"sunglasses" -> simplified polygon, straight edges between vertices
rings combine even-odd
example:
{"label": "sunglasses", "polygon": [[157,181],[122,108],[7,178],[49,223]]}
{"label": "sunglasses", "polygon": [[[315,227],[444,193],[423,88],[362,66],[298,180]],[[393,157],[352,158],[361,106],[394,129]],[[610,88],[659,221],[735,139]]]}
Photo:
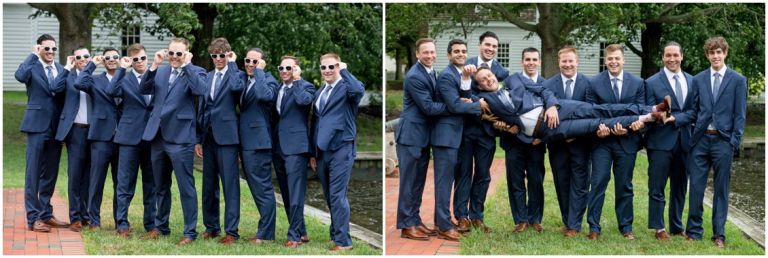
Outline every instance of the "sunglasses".
{"label": "sunglasses", "polygon": [[324,71],[327,70],[334,70],[335,67],[338,67],[338,64],[334,64],[336,65],[327,65],[329,66],[324,65],[320,65],[320,69]]}
{"label": "sunglasses", "polygon": [[258,63],[258,59],[253,59],[245,58],[244,60],[245,64],[252,63],[252,64],[256,64]]}
{"label": "sunglasses", "polygon": [[221,59],[225,58],[225,54],[210,54],[211,59],[217,59],[217,58]]}
{"label": "sunglasses", "polygon": [[282,71],[286,70],[284,71],[290,71],[292,70],[292,66],[278,66],[278,70],[282,72]]}
{"label": "sunglasses", "polygon": [[54,52],[58,50],[58,48],[56,47],[44,47],[43,50],[47,52],[52,50]]}
{"label": "sunglasses", "polygon": [[86,55],[79,55],[74,57],[78,60],[91,58],[90,57],[90,55],[88,54],[84,54]]}
{"label": "sunglasses", "polygon": [[176,52],[172,51],[168,51],[168,53],[170,56],[174,56],[174,55],[178,57],[180,57],[185,53],[182,51]]}
{"label": "sunglasses", "polygon": [[143,56],[139,57],[135,57],[132,59],[134,63],[135,62],[139,62],[139,60],[144,61],[147,59],[147,56]]}
{"label": "sunglasses", "polygon": [[119,59],[119,55],[113,55],[111,56],[106,56],[103,58],[107,61],[110,61],[112,59],[117,60]]}

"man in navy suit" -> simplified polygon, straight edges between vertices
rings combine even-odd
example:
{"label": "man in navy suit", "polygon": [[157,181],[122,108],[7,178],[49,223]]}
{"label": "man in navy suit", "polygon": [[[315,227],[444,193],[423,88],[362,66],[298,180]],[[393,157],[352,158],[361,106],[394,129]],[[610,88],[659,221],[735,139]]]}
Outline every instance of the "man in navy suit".
{"label": "man in navy suit", "polygon": [[[613,171],[615,189],[615,207],[619,230],[626,239],[635,239],[632,231],[633,215],[633,193],[632,178],[637,152],[641,147],[640,141],[641,135],[637,132],[629,132],[621,125],[609,125],[617,136],[597,140],[592,152],[592,174],[590,180],[591,189],[588,195],[588,223],[591,229],[587,239],[593,240],[597,239],[601,232],[600,219],[605,196],[605,190],[611,176],[611,167]],[[623,70],[624,60],[623,46],[616,44],[611,44],[604,49],[606,70],[590,79],[590,86],[587,90],[586,97],[587,102],[598,104],[621,103],[630,103],[641,104],[645,103],[645,86],[643,80]]]}
{"label": "man in navy suit", "polygon": [[[484,203],[491,179],[490,170],[496,148],[496,135],[490,123],[482,122],[477,115],[466,115],[464,124],[462,141],[458,153],[459,165],[455,174],[453,208],[454,216],[458,222],[457,229],[462,232],[470,230],[470,225],[487,232],[491,231],[483,222]],[[486,67],[490,68],[496,76],[498,81],[503,81],[509,74],[508,70],[495,60],[499,41],[497,35],[490,31],[486,31],[479,38],[478,48],[480,53],[477,57],[470,58],[466,61],[466,65],[473,65],[477,68]],[[472,94],[478,94],[474,87],[472,91],[462,90],[460,96],[466,98],[470,98]]]}
{"label": "man in navy suit", "polygon": [[744,130],[745,122],[747,90],[746,78],[724,64],[728,54],[729,45],[723,37],[713,37],[704,42],[704,49],[711,66],[694,77],[692,85],[694,95],[698,97],[698,102],[693,104],[697,115],[691,143],[689,162],[690,189],[689,210],[686,232],[688,240],[700,240],[703,234],[702,219],[703,208],[702,204],[707,181],[707,176],[710,168],[714,170],[713,183],[714,189],[712,222],[713,230],[712,240],[717,247],[724,248],[725,238],[725,228],[729,199],[729,190],[733,153],[740,145]]}
{"label": "man in navy suit", "polygon": [[[582,220],[586,209],[589,186],[589,160],[591,148],[591,142],[588,137],[559,141],[554,141],[547,143],[549,154],[549,160],[561,215],[561,220],[564,226],[561,232],[567,237],[574,237],[581,229]],[[586,101],[586,90],[589,86],[589,78],[577,71],[579,63],[579,57],[575,48],[568,46],[558,50],[558,62],[560,73],[555,75],[544,82],[544,86],[554,93],[558,100],[569,100]]]}
{"label": "man in navy suit", "polygon": [[418,240],[428,240],[430,235],[438,235],[436,231],[427,227],[423,223],[419,214],[430,155],[429,147],[432,116],[447,114],[447,110],[444,103],[437,102],[437,89],[435,72],[433,66],[436,57],[434,40],[427,38],[423,38],[416,41],[416,55],[418,62],[407,71],[403,86],[403,109],[395,136],[397,144],[396,149],[400,169],[397,220],[397,228],[402,230],[401,237]]}
{"label": "man in navy suit", "polygon": [[[470,76],[475,66],[471,64],[465,67],[467,46],[463,40],[453,39],[448,44],[447,54],[450,61],[449,65],[441,71],[437,82],[438,94],[437,102],[443,103],[451,114],[436,117],[430,140],[434,152],[435,188],[435,217],[436,225],[439,230],[439,237],[452,241],[459,241],[460,233],[451,222],[450,205],[451,192],[457,165],[458,151],[461,143],[465,114],[472,114],[479,117],[480,113],[480,102],[471,103],[471,99],[460,97],[462,91],[469,91],[472,83]],[[469,218],[460,218],[458,227],[462,228],[461,232],[467,232],[471,224]],[[461,190],[469,190],[468,187]]]}
{"label": "man in navy suit", "polygon": [[277,121],[274,129],[276,136],[273,143],[280,158],[274,160],[276,173],[283,197],[290,226],[287,233],[287,239],[283,246],[290,248],[296,248],[305,242],[309,241],[304,224],[303,211],[307,180],[307,167],[311,151],[308,122],[310,108],[316,90],[315,86],[300,77],[300,70],[298,58],[291,56],[283,56],[278,69],[282,82],[277,95],[276,101]]}
{"label": "man in navy suit", "polygon": [[[43,34],[36,40],[36,45],[32,47],[32,51],[20,65],[14,76],[20,82],[25,84],[28,102],[21,125],[21,131],[27,134],[26,163],[24,193],[25,206],[28,229],[39,232],[49,232],[51,227],[67,227],[68,224],[57,219],[53,216],[50,202],[58,175],[58,170],[61,152],[61,143],[54,139],[54,132],[57,128],[62,108],[62,98],[64,94],[54,92],[53,87],[61,87],[65,85],[68,74],[64,68],[54,60],[57,49],[55,39],[48,34]],[[68,58],[68,65],[71,66],[72,59]]]}
{"label": "man in navy suit", "polygon": [[[192,53],[188,52],[188,41],[183,38],[173,38],[170,43],[168,48],[156,52],[150,69],[144,76],[140,84],[140,94],[153,94],[154,106],[142,138],[147,141],[151,141],[152,168],[155,182],[155,192],[158,199],[158,213],[155,221],[156,225],[167,225],[170,211],[170,199],[165,196],[170,195],[171,177],[171,170],[175,172],[176,182],[179,188],[182,210],[184,218],[184,236],[177,244],[184,245],[192,243],[197,237],[196,227],[197,219],[197,195],[193,177],[194,145],[196,141],[196,127],[194,102],[196,97],[207,95],[206,74],[204,69],[191,64]],[[155,228],[147,234],[144,238],[154,239],[162,235],[170,235],[170,230],[166,228]],[[167,57],[170,65],[160,66]]]}
{"label": "man in navy suit", "polygon": [[237,160],[239,151],[238,116],[236,109],[243,86],[236,63],[236,55],[225,38],[216,38],[209,44],[208,51],[214,63],[215,69],[208,73],[206,84],[209,88],[207,94],[201,99],[198,126],[201,131],[200,143],[195,146],[196,155],[203,158],[203,178],[202,201],[203,223],[206,229],[202,235],[203,239],[210,239],[218,237],[221,231],[220,222],[219,181],[222,185],[225,204],[225,236],[218,241],[225,245],[233,243],[239,238],[238,229],[240,213],[240,204],[239,169]]}
{"label": "man in navy suit", "polygon": [[355,147],[356,135],[356,118],[360,101],[364,94],[364,86],[348,71],[346,63],[342,62],[336,53],[328,53],[320,57],[320,70],[325,84],[315,95],[313,104],[314,110],[314,126],[312,145],[316,158],[312,158],[310,164],[317,171],[331,215],[330,235],[334,245],[329,251],[334,252],[352,249],[352,241],[349,234],[349,227],[350,209],[347,196],[348,186],[356,153]]}
{"label": "man in navy suit", "polygon": [[680,66],[683,59],[683,52],[681,46],[675,42],[670,42],[663,48],[662,59],[665,67],[656,74],[647,79],[646,104],[654,103],[662,100],[667,96],[672,96],[671,109],[674,122],[651,125],[646,132],[648,157],[649,193],[649,211],[648,228],[656,230],[655,237],[660,240],[669,240],[670,236],[666,231],[664,222],[665,194],[666,183],[668,177],[670,182],[669,225],[671,235],[682,235],[684,230],[681,217],[685,203],[685,197],[688,185],[687,181],[686,164],[692,130],[692,124],[695,117],[692,96],[692,76],[682,71]]}
{"label": "man in navy suit", "polygon": [[87,206],[90,177],[90,146],[87,138],[90,125],[90,118],[93,112],[92,107],[92,98],[85,92],[75,88],[76,79],[85,69],[91,58],[88,49],[81,47],[74,51],[74,69],[69,68],[64,73],[68,74],[65,87],[56,88],[56,92],[65,94],[65,102],[61,117],[56,134],[56,139],[65,142],[68,154],[68,189],[70,224],[70,230],[78,232],[91,221]]}
{"label": "man in navy suit", "polygon": [[[126,73],[122,80],[115,84],[110,84],[111,88],[108,91],[112,96],[122,98],[121,116],[117,125],[114,141],[118,146],[119,159],[117,173],[117,197],[116,228],[118,236],[126,237],[130,235],[131,228],[128,219],[128,211],[135,192],[138,171],[141,167],[143,199],[143,223],[145,231],[149,232],[153,229],[164,226],[167,230],[168,225],[155,225],[155,217],[157,209],[155,196],[153,192],[155,184],[152,172],[151,159],[151,142],[141,139],[152,108],[152,94],[143,95],[139,93],[139,85],[146,70],[147,57],[145,47],[137,42],[127,48],[128,57],[123,57],[122,64],[130,64],[132,71]],[[165,204],[169,204],[170,195],[166,195]]]}

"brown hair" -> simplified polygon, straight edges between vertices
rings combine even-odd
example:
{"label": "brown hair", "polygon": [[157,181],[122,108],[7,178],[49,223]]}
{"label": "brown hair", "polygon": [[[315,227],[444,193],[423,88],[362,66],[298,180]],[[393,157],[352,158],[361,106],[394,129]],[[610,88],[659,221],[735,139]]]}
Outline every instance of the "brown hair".
{"label": "brown hair", "polygon": [[287,55],[283,55],[285,56],[282,56],[280,60],[283,61],[281,60],[289,59],[294,60],[294,61],[298,67],[299,63],[300,63],[298,58],[293,56]]}
{"label": "brown hair", "polygon": [[227,40],[222,37],[220,37],[215,39],[209,44],[208,49],[207,49],[209,53],[225,53],[231,51],[231,47]]}
{"label": "brown hair", "polygon": [[189,41],[187,39],[179,37],[177,37],[170,40],[172,41],[168,44],[173,43],[180,43],[184,44],[188,49],[189,45]]}
{"label": "brown hair", "polygon": [[575,48],[572,46],[564,46],[566,47],[562,47],[558,52],[558,59],[560,58],[560,54],[561,55],[564,53],[570,52],[575,53],[573,54],[577,56],[578,59],[578,54],[576,48]]}
{"label": "brown hair", "polygon": [[705,52],[705,54],[712,50],[715,50],[719,48],[726,52],[728,51],[729,46],[727,42],[723,37],[719,36],[715,37],[713,37],[706,40],[703,47]]}
{"label": "brown hair", "polygon": [[417,40],[415,44],[417,51],[419,50],[421,45],[428,43],[434,43],[434,40],[430,38],[421,38]]}
{"label": "brown hair", "polygon": [[336,53],[330,52],[321,56],[320,59],[321,60],[328,58],[332,58],[339,62],[341,61],[339,56]]}
{"label": "brown hair", "polygon": [[143,50],[146,52],[146,50],[144,46],[142,44],[138,43],[134,43],[128,47],[126,51],[129,56],[133,55]]}
{"label": "brown hair", "polygon": [[610,53],[616,51],[621,51],[622,54],[624,54],[624,46],[619,44],[611,44],[607,46],[606,46],[604,50],[605,54]]}

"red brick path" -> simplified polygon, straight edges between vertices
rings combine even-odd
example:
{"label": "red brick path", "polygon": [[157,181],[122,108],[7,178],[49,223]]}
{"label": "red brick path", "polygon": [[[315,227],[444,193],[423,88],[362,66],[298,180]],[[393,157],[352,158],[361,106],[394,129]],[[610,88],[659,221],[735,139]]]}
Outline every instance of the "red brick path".
{"label": "red brick path", "polygon": [[[396,219],[399,184],[399,178],[394,178],[386,178],[385,186],[386,202],[386,226],[385,230],[386,246],[386,255],[451,255],[459,253],[459,243],[447,241],[431,236],[429,241],[424,241],[405,239],[400,237],[400,231],[396,227]],[[434,215],[434,181],[432,163],[430,163],[421,206],[420,213],[423,222],[429,227],[433,227]],[[495,193],[497,183],[504,178],[504,159],[495,159],[492,164],[491,169],[491,181],[488,192],[488,197]]]}
{"label": "red brick path", "polygon": [[[52,228],[50,233],[40,233],[31,231],[26,228],[26,214],[24,206],[24,193],[23,189],[3,189],[3,255],[86,255],[81,234],[66,229]],[[52,200],[55,216],[60,220],[68,222],[68,209],[65,201],[55,193]]]}

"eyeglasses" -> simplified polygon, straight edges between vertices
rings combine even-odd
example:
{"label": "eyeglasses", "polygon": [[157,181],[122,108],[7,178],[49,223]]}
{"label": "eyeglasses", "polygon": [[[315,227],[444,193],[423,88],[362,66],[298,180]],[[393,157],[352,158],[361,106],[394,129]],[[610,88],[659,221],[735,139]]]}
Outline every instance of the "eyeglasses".
{"label": "eyeglasses", "polygon": [[211,59],[217,59],[217,58],[221,59],[225,58],[225,54],[210,54]]}
{"label": "eyeglasses", "polygon": [[58,48],[56,47],[44,47],[43,50],[47,52],[52,50],[54,52],[58,50]]}
{"label": "eyeglasses", "polygon": [[78,60],[91,58],[90,57],[90,55],[88,54],[84,54],[86,55],[79,55],[74,57]]}
{"label": "eyeglasses", "polygon": [[252,64],[256,64],[258,63],[258,59],[253,59],[245,58],[244,60],[245,64],[252,63]]}
{"label": "eyeglasses", "polygon": [[135,57],[132,59],[134,63],[135,62],[139,62],[139,60],[144,61],[147,59],[147,56],[143,56],[139,57]]}
{"label": "eyeglasses", "polygon": [[335,66],[336,68],[338,64],[333,64],[335,65],[327,65],[329,66],[324,65],[320,65],[320,69],[324,71],[327,70],[334,70]]}
{"label": "eyeglasses", "polygon": [[278,66],[278,70],[282,72],[282,71],[286,70],[284,71],[290,71],[292,70],[292,66]]}
{"label": "eyeglasses", "polygon": [[175,56],[180,57],[185,53],[182,51],[175,52],[173,51],[168,51],[168,53],[170,56],[177,55]]}
{"label": "eyeglasses", "polygon": [[111,56],[106,56],[103,58],[107,61],[111,60],[112,59],[117,60],[119,59],[119,55],[113,55]]}

